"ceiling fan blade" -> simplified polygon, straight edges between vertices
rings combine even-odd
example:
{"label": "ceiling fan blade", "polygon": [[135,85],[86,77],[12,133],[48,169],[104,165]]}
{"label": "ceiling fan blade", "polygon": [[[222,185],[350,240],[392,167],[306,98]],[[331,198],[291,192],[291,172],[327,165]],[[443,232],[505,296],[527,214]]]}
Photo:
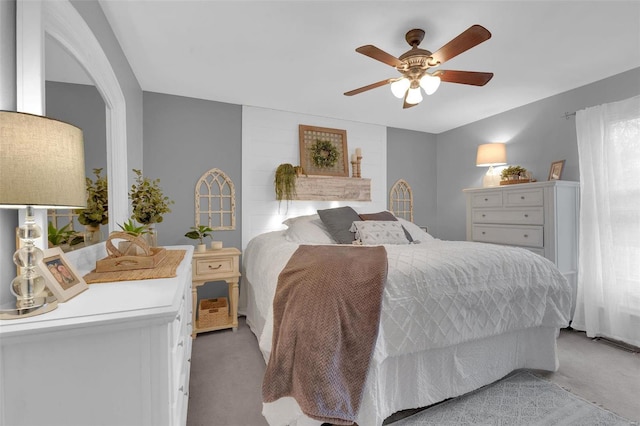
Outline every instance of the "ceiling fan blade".
{"label": "ceiling fan blade", "polygon": [[491,38],[491,33],[485,28],[477,24],[472,26],[432,54],[433,62],[438,62],[441,64],[477,45]]}
{"label": "ceiling fan blade", "polygon": [[386,85],[393,81],[395,79],[385,79],[368,85],[344,93],[345,96],[351,96],[379,87]]}
{"label": "ceiling fan blade", "polygon": [[356,52],[360,53],[391,66],[396,67],[401,66],[402,62],[397,58],[372,45],[367,45],[356,48]]}
{"label": "ceiling fan blade", "polygon": [[483,86],[492,79],[494,73],[484,72],[458,71],[452,70],[440,70],[433,74],[439,76],[442,82],[457,83],[478,86]]}

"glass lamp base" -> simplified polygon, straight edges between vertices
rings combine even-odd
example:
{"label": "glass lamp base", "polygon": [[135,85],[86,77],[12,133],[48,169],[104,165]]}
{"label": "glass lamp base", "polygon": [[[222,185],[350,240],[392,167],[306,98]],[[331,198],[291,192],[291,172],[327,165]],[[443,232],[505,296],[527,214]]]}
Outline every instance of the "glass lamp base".
{"label": "glass lamp base", "polygon": [[56,298],[51,296],[52,297],[37,297],[32,301],[34,302],[33,306],[27,308],[19,307],[17,302],[15,307],[4,306],[0,306],[0,320],[8,320],[25,318],[42,314],[49,312],[57,308],[58,302]]}

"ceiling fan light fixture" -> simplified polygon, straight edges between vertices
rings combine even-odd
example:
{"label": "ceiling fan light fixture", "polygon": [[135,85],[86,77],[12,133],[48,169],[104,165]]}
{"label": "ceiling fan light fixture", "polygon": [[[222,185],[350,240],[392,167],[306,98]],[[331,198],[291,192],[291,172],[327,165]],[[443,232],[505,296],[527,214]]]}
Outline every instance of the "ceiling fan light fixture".
{"label": "ceiling fan light fixture", "polygon": [[410,88],[408,91],[406,99],[406,103],[411,104],[416,104],[420,103],[423,99],[420,88],[416,87],[417,88]]}
{"label": "ceiling fan light fixture", "polygon": [[410,83],[408,79],[403,77],[404,78],[402,78],[391,83],[390,87],[393,95],[398,98],[402,98],[404,97],[407,90],[408,88],[409,90]]}
{"label": "ceiling fan light fixture", "polygon": [[439,86],[441,81],[440,77],[429,75],[431,74],[425,74],[420,81],[420,85],[424,90],[427,95],[433,94],[437,90]]}

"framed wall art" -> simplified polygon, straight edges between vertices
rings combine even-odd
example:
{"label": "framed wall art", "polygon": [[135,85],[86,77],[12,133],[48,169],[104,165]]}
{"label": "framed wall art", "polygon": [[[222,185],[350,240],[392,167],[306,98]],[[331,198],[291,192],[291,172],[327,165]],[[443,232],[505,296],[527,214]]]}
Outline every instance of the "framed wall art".
{"label": "framed wall art", "polygon": [[566,160],[561,160],[552,163],[550,169],[549,173],[548,180],[560,180],[562,175],[563,168]]}
{"label": "framed wall art", "polygon": [[349,177],[348,155],[346,130],[335,129],[303,125],[299,125],[300,163],[306,174],[311,175],[342,176]]}
{"label": "framed wall art", "polygon": [[88,288],[87,284],[65,257],[63,252],[58,246],[50,249],[44,250],[44,258],[38,265],[38,269],[46,281],[46,285],[59,302],[65,302],[74,297]]}

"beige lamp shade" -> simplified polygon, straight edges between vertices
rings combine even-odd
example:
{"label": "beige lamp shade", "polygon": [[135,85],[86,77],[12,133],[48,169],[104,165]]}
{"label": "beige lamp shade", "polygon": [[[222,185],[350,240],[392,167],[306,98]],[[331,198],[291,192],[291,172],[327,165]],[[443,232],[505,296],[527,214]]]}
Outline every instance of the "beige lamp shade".
{"label": "beige lamp shade", "polygon": [[486,167],[491,166],[506,165],[506,145],[503,143],[490,143],[488,144],[483,144],[478,146],[477,153],[476,165],[479,167]]}
{"label": "beige lamp shade", "polygon": [[86,206],[86,197],[83,134],[81,129],[67,123],[41,116],[16,112],[0,111],[0,207],[9,208],[20,208],[28,205],[44,208],[82,208]]}

